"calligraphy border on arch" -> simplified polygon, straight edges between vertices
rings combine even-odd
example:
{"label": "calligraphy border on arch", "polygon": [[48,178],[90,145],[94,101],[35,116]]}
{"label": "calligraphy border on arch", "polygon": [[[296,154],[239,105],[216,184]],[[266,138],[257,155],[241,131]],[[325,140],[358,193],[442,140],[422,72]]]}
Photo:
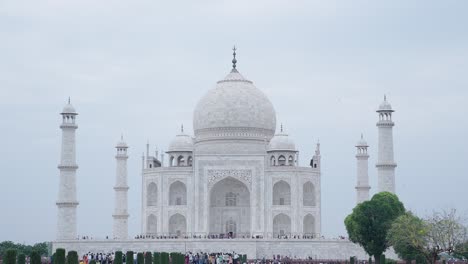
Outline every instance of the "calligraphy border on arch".
{"label": "calligraphy border on arch", "polygon": [[252,170],[250,169],[207,169],[207,173],[208,187],[209,190],[219,181],[225,178],[230,177],[237,179],[246,184],[250,192],[251,188],[252,180]]}

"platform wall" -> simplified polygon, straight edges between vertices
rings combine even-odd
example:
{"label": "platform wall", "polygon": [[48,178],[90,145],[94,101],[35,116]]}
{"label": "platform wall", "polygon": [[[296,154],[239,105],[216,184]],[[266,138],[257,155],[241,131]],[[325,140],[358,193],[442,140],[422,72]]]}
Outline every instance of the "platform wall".
{"label": "platform wall", "polygon": [[[194,252],[230,252],[234,251],[241,254],[247,254],[248,259],[268,257],[278,254],[296,258],[304,258],[311,257],[315,259],[349,259],[350,256],[356,256],[360,259],[368,259],[368,256],[362,248],[346,240],[290,240],[244,239],[240,240],[234,239],[167,239],[165,240],[81,240],[53,242],[53,251],[57,248],[64,248],[68,251],[73,250],[77,251],[80,256],[88,252],[101,253],[115,252],[119,250],[125,252],[129,250],[137,252],[179,252],[184,253],[189,251]],[[385,253],[387,258],[398,259],[393,251],[390,250]]]}

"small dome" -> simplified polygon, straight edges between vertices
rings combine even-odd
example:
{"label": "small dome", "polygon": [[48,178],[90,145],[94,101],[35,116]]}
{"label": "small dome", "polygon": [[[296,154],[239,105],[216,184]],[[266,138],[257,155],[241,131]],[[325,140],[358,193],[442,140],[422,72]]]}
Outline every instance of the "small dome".
{"label": "small dome", "polygon": [[367,143],[364,139],[362,133],[361,135],[361,139],[358,141],[356,146],[359,147],[368,147],[368,144]]}
{"label": "small dome", "polygon": [[276,134],[270,141],[269,145],[268,146],[268,151],[296,151],[295,144],[289,137],[285,132],[284,134],[282,130],[280,134]]}
{"label": "small dome", "polygon": [[251,81],[246,79],[234,68],[224,79],[218,82],[215,88],[209,91],[205,95],[198,103],[194,112],[193,124],[195,136],[198,141],[215,137],[219,139],[228,138],[248,138],[260,140],[269,139],[273,137],[276,125],[276,116],[274,108],[272,104],[262,91],[256,88]]}
{"label": "small dome", "polygon": [[66,105],[65,105],[62,111],[62,114],[77,114],[75,108],[69,103]]}
{"label": "small dome", "polygon": [[384,96],[384,101],[380,104],[378,112],[379,111],[393,111],[392,108],[391,104],[387,101],[386,96]]}
{"label": "small dome", "polygon": [[181,151],[193,151],[193,138],[188,135],[182,132],[179,134],[170,142],[167,153],[168,152]]}

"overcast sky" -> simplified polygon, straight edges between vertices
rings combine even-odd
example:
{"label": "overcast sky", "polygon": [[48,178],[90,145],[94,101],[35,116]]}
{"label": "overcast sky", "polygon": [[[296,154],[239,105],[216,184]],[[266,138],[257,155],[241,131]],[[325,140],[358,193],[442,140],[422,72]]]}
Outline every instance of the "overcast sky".
{"label": "overcast sky", "polygon": [[0,4],[0,133],[2,144],[0,155],[0,239],[31,243],[55,239],[61,131],[59,114],[69,95],[79,114],[77,136],[78,234],[101,237],[112,234],[113,188],[115,181],[115,145],[122,132],[129,146],[129,232],[132,237],[140,232],[141,184],[141,156],[149,139],[153,152],[156,147],[165,150],[182,123],[191,135],[193,109],[200,98],[230,71],[233,44],[238,47],[238,69],[270,98],[276,110],[278,125],[282,122],[299,149],[301,163],[306,167],[319,138],[322,146],[322,232],[327,237],[346,235],[343,220],[355,205],[356,163],[354,147],[362,132],[370,145],[369,172],[372,186],[371,193],[376,192],[377,108],[385,94],[396,111],[394,132],[397,193],[407,208],[422,216],[446,208],[455,208],[467,214],[468,158],[468,15],[468,1],[189,1],[164,1],[97,1],[93,0],[65,1],[60,0],[36,1],[2,0]]}

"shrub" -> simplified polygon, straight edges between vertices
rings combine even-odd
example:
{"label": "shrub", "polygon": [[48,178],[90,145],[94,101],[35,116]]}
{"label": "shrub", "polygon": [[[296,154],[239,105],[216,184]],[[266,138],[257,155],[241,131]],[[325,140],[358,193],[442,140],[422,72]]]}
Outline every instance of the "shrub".
{"label": "shrub", "polygon": [[21,253],[18,255],[17,264],[25,264],[26,260],[26,258],[25,254]]}
{"label": "shrub", "polygon": [[144,256],[142,252],[138,252],[140,253],[137,253],[137,264],[144,264]]}
{"label": "shrub", "polygon": [[350,257],[350,264],[355,264],[355,260],[354,257]]}
{"label": "shrub", "polygon": [[40,254],[36,251],[32,251],[30,257],[30,264],[41,264],[41,258]]}
{"label": "shrub", "polygon": [[380,255],[380,264],[386,264],[385,254],[381,254],[383,255]]}
{"label": "shrub", "polygon": [[134,261],[133,255],[134,255],[133,251],[127,251],[126,254],[126,264],[135,264],[133,263]]}
{"label": "shrub", "polygon": [[173,264],[184,264],[185,260],[183,255],[181,253],[177,252],[172,252],[171,254],[170,252],[171,262]]}
{"label": "shrub", "polygon": [[160,255],[160,260],[161,258],[160,264],[169,264],[169,254],[166,252],[161,252]]}
{"label": "shrub", "polygon": [[151,252],[145,252],[144,259],[145,257],[144,263],[147,264],[153,264],[153,257]]}
{"label": "shrub", "polygon": [[8,249],[4,254],[3,259],[3,263],[6,264],[16,264],[17,251],[14,249]]}
{"label": "shrub", "polygon": [[96,261],[94,259],[90,261],[89,264],[96,264]]}
{"label": "shrub", "polygon": [[115,253],[114,260],[114,264],[123,264],[123,255],[122,251],[116,251]]}
{"label": "shrub", "polygon": [[159,252],[155,252],[153,256],[153,264],[161,264],[160,255],[160,253]]}
{"label": "shrub", "polygon": [[66,262],[68,264],[77,264],[79,263],[78,256],[77,252],[75,251],[69,251],[67,255]]}
{"label": "shrub", "polygon": [[65,249],[61,248],[57,248],[59,249],[56,249],[55,255],[54,264],[65,264],[66,260],[65,259]]}

